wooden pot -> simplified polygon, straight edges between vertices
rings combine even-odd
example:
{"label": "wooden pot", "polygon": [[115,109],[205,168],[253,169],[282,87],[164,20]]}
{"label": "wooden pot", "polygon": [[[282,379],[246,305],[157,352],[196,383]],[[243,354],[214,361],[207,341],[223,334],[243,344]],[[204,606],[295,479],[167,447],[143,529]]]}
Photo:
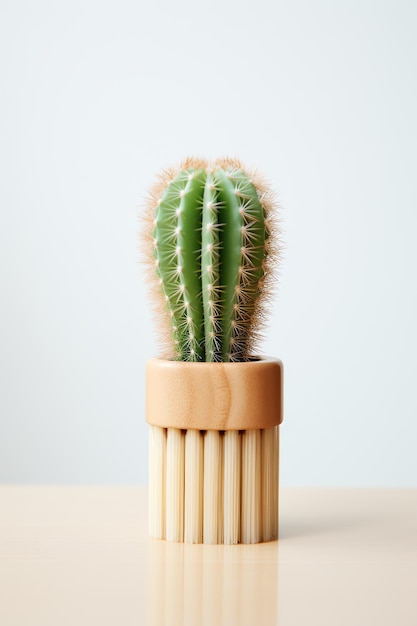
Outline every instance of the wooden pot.
{"label": "wooden pot", "polygon": [[146,419],[150,426],[149,473],[149,516],[150,534],[156,538],[197,543],[254,543],[278,538],[278,486],[279,426],[283,417],[282,405],[283,369],[282,362],[271,357],[247,362],[231,363],[184,362],[154,359],[147,362],[146,385]]}

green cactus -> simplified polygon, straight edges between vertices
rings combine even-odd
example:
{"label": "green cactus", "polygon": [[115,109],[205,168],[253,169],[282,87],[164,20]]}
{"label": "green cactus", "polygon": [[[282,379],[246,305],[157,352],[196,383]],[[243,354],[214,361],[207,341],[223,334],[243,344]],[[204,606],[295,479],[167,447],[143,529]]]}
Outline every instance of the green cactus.
{"label": "green cactus", "polygon": [[270,276],[271,236],[271,201],[269,192],[264,185],[246,174],[239,162],[230,160],[219,161],[212,165],[191,158],[176,173],[168,172],[153,192],[149,205],[152,235],[152,264],[159,281],[159,287],[165,300],[170,322],[170,334],[175,347],[175,359],[187,361],[241,361],[250,357],[259,324],[262,319],[262,304],[265,292],[265,280]]}

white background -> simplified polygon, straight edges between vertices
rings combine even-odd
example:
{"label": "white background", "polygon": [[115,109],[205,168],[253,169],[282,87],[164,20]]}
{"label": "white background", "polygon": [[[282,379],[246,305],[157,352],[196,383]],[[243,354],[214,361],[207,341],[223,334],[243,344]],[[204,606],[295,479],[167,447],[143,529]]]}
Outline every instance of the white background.
{"label": "white background", "polygon": [[286,248],[281,268],[279,292],[262,352],[281,357],[285,364],[285,419],[281,432],[281,481],[285,485],[417,486],[416,296],[417,240],[416,141],[417,81],[416,77],[417,3],[410,1],[261,1],[161,2],[77,0],[69,2],[1,0],[0,33],[1,92],[0,135],[0,334],[0,481],[34,483],[145,483],[147,479],[147,429],[144,419],[144,365],[158,351],[138,261],[137,219],[144,194],[160,168],[192,153],[204,156],[234,155],[262,170],[279,192]]}

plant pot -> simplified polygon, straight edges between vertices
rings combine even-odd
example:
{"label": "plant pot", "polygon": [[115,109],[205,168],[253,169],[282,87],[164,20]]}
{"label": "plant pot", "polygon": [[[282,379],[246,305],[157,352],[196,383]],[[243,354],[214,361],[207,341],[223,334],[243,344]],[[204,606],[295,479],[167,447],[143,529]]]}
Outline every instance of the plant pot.
{"label": "plant pot", "polygon": [[278,538],[278,497],[279,425],[282,421],[282,390],[283,368],[280,360],[269,358],[243,362],[228,363],[188,362],[153,359],[147,363],[146,418],[150,425],[149,470],[149,526],[151,537],[173,541],[199,543],[255,543]]}

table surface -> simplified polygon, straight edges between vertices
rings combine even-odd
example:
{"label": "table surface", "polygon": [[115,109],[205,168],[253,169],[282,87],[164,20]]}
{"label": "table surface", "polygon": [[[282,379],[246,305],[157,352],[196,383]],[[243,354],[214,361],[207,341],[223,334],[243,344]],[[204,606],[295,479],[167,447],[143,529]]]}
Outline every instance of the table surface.
{"label": "table surface", "polygon": [[147,539],[147,491],[140,487],[2,486],[0,490],[0,624],[4,626],[163,625],[220,625],[341,626],[417,626],[417,489],[282,489],[280,496],[280,541],[256,545],[218,546],[175,544]]}

